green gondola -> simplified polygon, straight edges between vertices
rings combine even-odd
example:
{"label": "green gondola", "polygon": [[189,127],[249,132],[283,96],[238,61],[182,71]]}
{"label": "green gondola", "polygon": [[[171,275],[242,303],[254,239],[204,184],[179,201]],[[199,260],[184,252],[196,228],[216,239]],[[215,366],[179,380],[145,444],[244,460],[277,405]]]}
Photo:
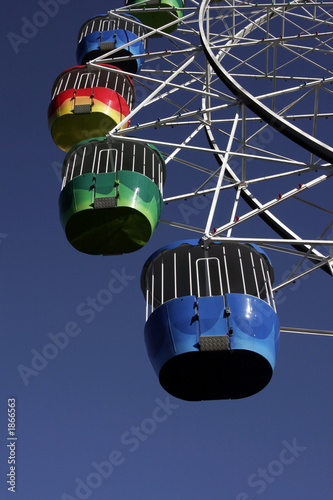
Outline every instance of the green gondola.
{"label": "green gondola", "polygon": [[59,201],[60,219],[68,240],[77,250],[89,254],[101,254],[105,255],[129,253],[138,250],[146,244],[154,232],[161,213],[163,204],[162,193],[165,177],[165,163],[159,151],[153,146],[139,141],[112,137],[99,137],[80,142],[67,155],[62,168],[63,183]]}
{"label": "green gondola", "polygon": [[[149,0],[145,1],[139,0],[126,0],[125,5],[131,8],[131,12],[144,24],[155,29],[161,28],[166,25],[177,19],[181,19],[183,16],[183,11],[182,9],[185,5],[185,0]],[[174,23],[173,25],[161,30],[166,33],[170,33],[179,27],[179,23]]]}

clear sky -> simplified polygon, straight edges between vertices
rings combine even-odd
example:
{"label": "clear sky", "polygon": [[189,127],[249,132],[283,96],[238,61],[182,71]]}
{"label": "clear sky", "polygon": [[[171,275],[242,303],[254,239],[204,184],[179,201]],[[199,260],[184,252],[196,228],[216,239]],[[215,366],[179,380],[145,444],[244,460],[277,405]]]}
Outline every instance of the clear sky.
{"label": "clear sky", "polygon": [[[117,1],[57,0],[55,11],[40,17],[43,2],[14,0],[3,5],[1,20],[2,54],[1,102],[2,176],[0,231],[0,341],[1,345],[0,440],[0,499],[12,498],[8,483],[10,449],[7,431],[8,400],[15,397],[16,419],[15,463],[17,500],[71,500],[76,499],[117,500],[231,500],[280,499],[327,500],[332,498],[333,481],[331,471],[333,439],[332,368],[333,338],[282,334],[276,369],[269,385],[259,394],[243,400],[190,403],[170,397],[160,386],[147,356],[144,343],[145,303],[140,288],[140,271],[148,256],[167,243],[194,235],[160,224],[147,246],[135,254],[111,257],[94,257],[77,252],[67,242],[58,218],[59,171],[64,155],[53,143],[47,127],[47,110],[53,81],[61,71],[76,64],[75,47],[78,29],[86,19],[121,5]],[[320,271],[276,295],[281,325],[332,330],[331,277]],[[312,227],[311,237],[318,237],[322,225],[320,212],[303,212],[300,205],[286,214],[292,227]],[[332,197],[331,184],[327,183],[315,200],[330,210]],[[275,272],[278,283],[294,264],[286,258],[277,262]],[[112,277],[118,285],[111,296],[104,293]],[[7,36],[10,32],[23,37],[17,45]],[[185,189],[192,190],[192,180],[181,178]],[[39,368],[25,377],[22,366]],[[46,351],[50,359],[40,358]],[[30,28],[33,21],[41,27]]]}

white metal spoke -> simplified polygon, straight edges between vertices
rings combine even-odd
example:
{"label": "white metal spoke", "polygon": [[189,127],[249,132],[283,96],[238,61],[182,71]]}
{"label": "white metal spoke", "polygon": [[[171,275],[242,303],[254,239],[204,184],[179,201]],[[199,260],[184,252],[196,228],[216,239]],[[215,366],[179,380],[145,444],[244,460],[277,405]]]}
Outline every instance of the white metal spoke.
{"label": "white metal spoke", "polygon": [[[253,243],[261,245],[267,244],[282,245],[294,245],[303,244],[308,245],[333,246],[333,240],[328,240],[306,239],[299,238],[287,239],[270,238],[244,237],[232,237],[227,240],[230,241],[249,243]],[[210,234],[209,238],[217,241],[224,241],[225,239],[224,237],[216,236],[215,235],[213,239]],[[320,263],[319,267],[323,266],[323,259]]]}
{"label": "white metal spoke", "polygon": [[333,331],[325,330],[319,330],[309,329],[290,327],[281,327],[280,330],[281,333],[306,334],[305,335],[326,336],[333,336]]}
{"label": "white metal spoke", "polygon": [[[279,199],[272,200],[265,204],[260,208],[251,211],[239,217],[236,223],[234,222],[224,225],[216,229],[216,234],[223,232],[230,228],[231,225],[234,226],[246,221],[258,214],[265,211],[270,209],[279,204],[291,198],[296,194],[314,186],[317,184],[326,180],[328,176],[327,175],[323,175],[312,181],[297,188],[295,188],[287,193],[284,193]],[[329,175],[333,175],[333,172]]]}
{"label": "white metal spoke", "polygon": [[111,134],[119,129],[124,125],[134,116],[145,106],[147,106],[153,98],[156,95],[175,78],[183,71],[183,69],[190,65],[194,58],[194,56],[191,56],[180,68],[171,75],[169,77],[166,81],[161,83],[157,89],[153,91],[151,95],[137,107],[117,125],[114,129],[110,131],[110,135]]}
{"label": "white metal spoke", "polygon": [[235,133],[239,118],[239,113],[236,113],[228,144],[226,150],[220,170],[219,177],[216,187],[216,189],[212,203],[205,230],[205,234],[209,233],[215,211],[218,198],[220,190],[224,176],[226,167],[230,153]]}
{"label": "white metal spoke", "polygon": [[[312,245],[309,249],[308,251],[302,258],[297,265],[290,274],[286,281],[289,281],[294,276],[297,271],[305,261],[310,254],[314,248],[315,245]],[[321,234],[318,239],[321,240],[333,223],[333,221],[331,221]]]}
{"label": "white metal spoke", "polygon": [[[164,191],[165,212],[160,222],[219,241],[224,240],[258,243],[264,247],[286,254],[288,245],[290,258],[298,257],[298,269],[307,261],[332,273],[330,257],[323,249],[328,246],[306,229],[288,220],[288,206],[295,206],[301,195],[305,202],[304,211],[316,210],[316,194],[332,175],[333,149],[327,139],[327,120],[333,119],[333,71],[323,58],[326,52],[333,55],[333,32],[327,21],[332,18],[333,3],[298,0],[288,2],[247,4],[234,0],[223,2],[188,0],[182,19],[173,21],[180,28],[159,38],[154,37],[163,31],[149,29],[142,39],[149,41],[149,50],[139,58],[145,61],[140,73],[129,75],[145,96],[126,118],[110,131],[110,135],[120,136],[126,141],[131,141],[131,134],[140,142],[152,144],[160,149],[167,167],[167,180]],[[275,237],[247,237],[247,227],[253,227],[259,217],[279,236]],[[109,64],[127,60],[114,50],[92,62]],[[122,7],[117,13],[135,12]],[[220,67],[228,75],[221,77]],[[130,120],[128,128],[120,128]],[[329,217],[328,209],[322,216]],[[326,219],[322,227],[329,225]]]}

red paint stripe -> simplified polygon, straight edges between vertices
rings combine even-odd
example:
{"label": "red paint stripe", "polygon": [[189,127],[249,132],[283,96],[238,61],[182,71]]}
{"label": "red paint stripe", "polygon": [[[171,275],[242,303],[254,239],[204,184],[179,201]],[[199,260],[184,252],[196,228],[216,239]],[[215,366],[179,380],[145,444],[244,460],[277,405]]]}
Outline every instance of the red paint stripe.
{"label": "red paint stripe", "polygon": [[102,103],[126,116],[130,113],[130,109],[127,103],[123,97],[113,90],[101,87],[94,87],[96,88],[84,89],[80,89],[76,90],[72,89],[66,90],[57,95],[51,102],[49,106],[48,113],[49,120],[55,111],[62,105],[67,101],[70,102],[75,96],[80,97],[90,97],[93,93],[93,100],[99,101]]}

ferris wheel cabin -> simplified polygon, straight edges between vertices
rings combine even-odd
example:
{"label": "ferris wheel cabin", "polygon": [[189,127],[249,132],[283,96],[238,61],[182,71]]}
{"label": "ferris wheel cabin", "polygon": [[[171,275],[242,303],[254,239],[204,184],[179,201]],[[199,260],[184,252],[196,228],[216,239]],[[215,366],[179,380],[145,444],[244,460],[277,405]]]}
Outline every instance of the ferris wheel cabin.
{"label": "ferris wheel cabin", "polygon": [[66,156],[62,171],[63,182],[59,201],[60,219],[67,238],[74,248],[84,253],[109,255],[126,253],[136,251],[145,245],[153,234],[161,213],[163,204],[162,193],[165,180],[165,163],[160,153],[153,145],[145,144],[134,139],[125,141],[121,138],[101,137],[84,141],[74,147]]}
{"label": "ferris wheel cabin", "polygon": [[78,64],[84,64],[91,60],[106,54],[111,51],[117,49],[116,53],[110,56],[112,59],[112,64],[129,73],[135,73],[139,72],[143,60],[141,56],[146,52],[146,39],[139,40],[146,33],[145,29],[135,17],[125,14],[108,13],[94,17],[83,24],[79,31],[77,51],[76,55]]}
{"label": "ferris wheel cabin", "polygon": [[[144,24],[154,29],[158,29],[178,19],[179,21],[183,16],[183,11],[182,9],[185,5],[185,0],[149,0],[145,1],[139,0],[126,0],[125,4],[132,9],[138,19]],[[170,33],[179,27],[179,22],[161,30],[165,33]]]}
{"label": "ferris wheel cabin", "polygon": [[265,253],[256,245],[238,244],[230,241],[211,243],[207,246],[196,240],[186,240],[169,245],[159,250],[147,260],[141,276],[141,287],[146,299],[146,309],[145,342],[150,360],[163,388],[173,396],[190,401],[243,398],[255,394],[264,388],[272,378],[279,342],[279,321],[276,313],[271,284],[273,280],[273,269]]}
{"label": "ferris wheel cabin", "polygon": [[[61,73],[55,81],[52,90],[52,98],[48,111],[48,124],[53,139],[59,148],[67,152],[79,142],[88,138],[106,135],[112,129],[128,116],[135,102],[135,89],[131,79],[117,67],[104,64],[97,66],[83,65],[70,68]],[[126,128],[130,123],[126,122],[121,128]]]}

